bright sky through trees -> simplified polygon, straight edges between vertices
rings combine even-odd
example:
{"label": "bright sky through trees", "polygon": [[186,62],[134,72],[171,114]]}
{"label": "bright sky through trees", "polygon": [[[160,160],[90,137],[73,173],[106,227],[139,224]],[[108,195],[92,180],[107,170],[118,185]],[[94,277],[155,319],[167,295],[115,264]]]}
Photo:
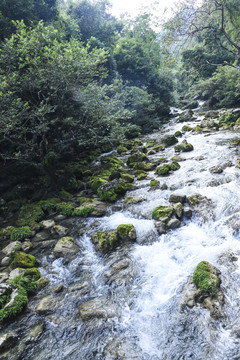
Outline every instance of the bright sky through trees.
{"label": "bright sky through trees", "polygon": [[110,1],[112,5],[112,14],[116,16],[120,16],[120,14],[126,13],[126,12],[133,16],[137,15],[140,11],[141,9],[145,9],[148,11],[146,12],[151,12],[155,15],[159,16],[160,17],[164,17],[164,12],[168,7],[168,11],[165,15],[169,14],[169,10],[173,5],[176,0],[156,0],[158,1],[150,0],[120,0],[122,1],[116,0],[110,0]]}

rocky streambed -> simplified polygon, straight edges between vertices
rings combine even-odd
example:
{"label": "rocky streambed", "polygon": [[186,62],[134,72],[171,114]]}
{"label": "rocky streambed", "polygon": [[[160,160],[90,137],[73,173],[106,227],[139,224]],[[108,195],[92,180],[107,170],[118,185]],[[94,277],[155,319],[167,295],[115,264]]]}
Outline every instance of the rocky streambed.
{"label": "rocky streambed", "polygon": [[[239,228],[240,224],[239,165],[240,137],[236,110],[232,111],[232,121],[223,111],[203,113],[199,108],[193,111],[180,112],[175,109],[172,121],[160,131],[121,147],[112,153],[103,155],[91,165],[98,170],[90,176],[85,190],[67,199],[50,199],[23,207],[19,213],[17,223],[13,228],[6,227],[1,230],[2,241],[0,283],[1,312],[0,349],[2,359],[76,359],[137,360],[190,359],[207,360],[238,359],[240,324],[240,264],[239,257],[240,253]],[[16,304],[10,316],[5,316],[11,305]]]}

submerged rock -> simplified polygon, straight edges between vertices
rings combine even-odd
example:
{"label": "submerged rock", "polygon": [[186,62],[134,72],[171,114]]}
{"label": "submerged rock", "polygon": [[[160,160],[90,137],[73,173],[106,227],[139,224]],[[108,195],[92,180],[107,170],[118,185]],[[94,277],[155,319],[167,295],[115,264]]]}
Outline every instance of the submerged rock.
{"label": "submerged rock", "polygon": [[219,174],[223,172],[223,168],[220,166],[214,166],[210,168],[209,169],[210,173],[215,174]]}
{"label": "submerged rock", "polygon": [[35,311],[39,314],[41,315],[46,313],[49,312],[54,311],[56,308],[56,299],[58,298],[54,298],[50,296],[46,296],[48,297],[45,297],[37,304],[36,309]]}
{"label": "submerged rock", "polygon": [[106,299],[104,298],[97,298],[86,302],[82,304],[78,307],[78,311],[80,316],[83,321],[88,321],[94,319],[100,319],[105,320],[116,317],[120,317],[120,310],[118,306],[112,303]]}

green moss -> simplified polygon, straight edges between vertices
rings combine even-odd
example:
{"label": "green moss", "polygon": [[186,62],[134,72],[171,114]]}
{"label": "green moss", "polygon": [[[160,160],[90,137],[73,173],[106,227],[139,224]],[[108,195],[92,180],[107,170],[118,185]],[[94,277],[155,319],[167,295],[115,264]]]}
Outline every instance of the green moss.
{"label": "green moss", "polygon": [[165,164],[161,166],[160,166],[157,168],[155,173],[158,175],[164,176],[165,175],[169,174],[170,170],[171,170],[171,166],[169,164]]}
{"label": "green moss", "polygon": [[94,207],[92,206],[87,206],[79,209],[77,208],[76,207],[73,213],[73,215],[79,216],[82,217],[87,217],[94,211]]}
{"label": "green moss", "polygon": [[180,164],[178,162],[174,161],[170,164],[170,166],[172,171],[175,171],[179,169],[180,168]]}
{"label": "green moss", "polygon": [[136,238],[136,232],[134,226],[131,224],[122,224],[117,227],[117,236],[121,239],[125,239],[127,240],[132,238],[132,234],[134,234]]}
{"label": "green moss", "polygon": [[107,251],[114,248],[117,244],[118,240],[116,231],[99,231],[94,234],[93,233],[92,239],[96,246],[97,250],[106,251]]}
{"label": "green moss", "polygon": [[157,151],[155,152],[164,151],[165,150],[165,146],[161,144],[157,144],[159,145],[155,145],[152,150]]}
{"label": "green moss", "polygon": [[152,218],[156,220],[158,220],[162,218],[171,217],[171,216],[173,213],[173,208],[168,206],[160,206],[156,208],[152,211]]}
{"label": "green moss", "polygon": [[178,143],[178,139],[173,135],[167,135],[163,140],[164,144],[168,147],[173,145],[177,143]]}
{"label": "green moss", "polygon": [[182,131],[185,132],[187,132],[192,130],[192,127],[188,126],[189,125],[185,125],[182,127]]}
{"label": "green moss", "polygon": [[114,202],[117,198],[117,193],[113,190],[115,189],[111,189],[107,191],[102,191],[101,189],[97,189],[99,190],[97,191],[101,201]]}
{"label": "green moss", "polygon": [[188,152],[193,150],[194,149],[192,144],[186,143],[182,144],[184,143],[177,145],[176,145],[174,149],[175,149],[175,152]]}
{"label": "green moss", "polygon": [[31,268],[25,269],[24,274],[25,277],[30,277],[34,280],[36,280],[40,279],[41,275],[41,273],[39,269],[35,267]]}
{"label": "green moss", "polygon": [[74,207],[71,203],[61,202],[62,203],[57,203],[56,206],[56,211],[60,214],[67,216],[72,216],[74,212]]}
{"label": "green moss", "polygon": [[5,299],[6,303],[5,302],[4,307],[2,303],[2,307],[0,310],[0,322],[2,322],[7,319],[14,317],[23,311],[23,310],[26,306],[28,302],[27,292],[23,287],[19,286],[18,289],[18,293],[14,300],[14,301],[10,306],[6,306],[7,304],[7,299]]}
{"label": "green moss", "polygon": [[154,165],[145,163],[146,162],[137,162],[133,165],[133,169],[136,170],[150,171],[154,169],[155,167]]}
{"label": "green moss", "polygon": [[142,180],[146,179],[147,175],[145,172],[141,172],[137,177],[138,180]]}
{"label": "green moss", "polygon": [[133,167],[135,163],[140,162],[145,162],[149,160],[147,156],[143,152],[137,151],[131,155],[127,160],[127,164],[132,167]]}
{"label": "green moss", "polygon": [[20,251],[18,251],[13,254],[13,258],[11,262],[10,267],[11,269],[20,268],[30,268],[34,267],[36,260],[37,259],[33,256]]}
{"label": "green moss", "polygon": [[25,226],[24,227],[16,228],[14,228],[12,227],[10,235],[10,239],[13,241],[21,241],[27,238],[32,237],[32,232],[30,228],[31,227]]}
{"label": "green moss", "polygon": [[71,197],[71,194],[67,191],[65,189],[61,189],[60,194],[59,192],[60,197],[64,199],[69,199],[67,198]]}
{"label": "green moss", "polygon": [[154,179],[153,178],[150,182],[150,187],[154,187],[158,185],[159,183],[159,181]]}
{"label": "green moss", "polygon": [[193,131],[197,132],[201,132],[203,129],[201,126],[197,125],[194,129],[193,127]]}
{"label": "green moss", "polygon": [[197,266],[193,274],[193,282],[196,286],[198,288],[203,292],[212,294],[216,292],[216,289],[217,279],[215,275],[211,273],[211,270],[209,266],[209,263],[205,261],[201,261]]}
{"label": "green moss", "polygon": [[118,155],[119,153],[120,155],[126,153],[128,150],[124,145],[119,145],[117,148]]}
{"label": "green moss", "polygon": [[49,199],[40,201],[39,204],[44,212],[48,213],[47,214],[52,212],[56,210],[56,204],[60,203],[62,201],[58,198],[51,198]]}
{"label": "green moss", "polygon": [[90,183],[90,188],[95,192],[97,192],[98,188],[107,182],[107,180],[100,177],[93,177],[90,182],[89,185]]}
{"label": "green moss", "polygon": [[20,209],[18,218],[17,223],[18,226],[29,226],[32,228],[39,222],[44,219],[45,215],[43,210],[40,204],[38,203],[32,203],[34,204],[29,204],[23,205]]}
{"label": "green moss", "polygon": [[85,204],[91,204],[95,202],[97,200],[93,199],[84,197],[80,197],[79,199],[79,203],[80,205]]}
{"label": "green moss", "polygon": [[224,114],[219,118],[219,122],[220,126],[225,125],[230,126],[234,126],[236,122],[237,122],[239,118],[239,114],[234,114],[230,112]]}
{"label": "green moss", "polygon": [[182,135],[181,131],[176,131],[174,135],[176,136],[174,137],[181,137]]}
{"label": "green moss", "polygon": [[130,183],[134,182],[134,177],[132,175],[125,173],[121,174],[121,176],[122,180],[126,182],[126,183]]}

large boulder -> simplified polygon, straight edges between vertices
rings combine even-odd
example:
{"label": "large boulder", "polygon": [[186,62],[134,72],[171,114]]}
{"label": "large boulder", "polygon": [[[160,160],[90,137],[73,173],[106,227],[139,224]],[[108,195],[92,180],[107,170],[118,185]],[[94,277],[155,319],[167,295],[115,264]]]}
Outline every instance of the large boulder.
{"label": "large boulder", "polygon": [[117,236],[120,241],[136,241],[136,231],[133,225],[129,224],[122,224],[117,227]]}
{"label": "large boulder", "polygon": [[66,259],[70,259],[76,255],[79,250],[79,248],[75,243],[72,237],[63,237],[58,241],[53,250],[55,257],[63,257]]}
{"label": "large boulder", "polygon": [[159,206],[152,211],[152,218],[156,220],[155,225],[155,226],[157,230],[160,235],[184,225],[185,225],[181,220],[183,216],[183,207],[181,203],[178,203],[171,206],[167,206],[163,205]]}

